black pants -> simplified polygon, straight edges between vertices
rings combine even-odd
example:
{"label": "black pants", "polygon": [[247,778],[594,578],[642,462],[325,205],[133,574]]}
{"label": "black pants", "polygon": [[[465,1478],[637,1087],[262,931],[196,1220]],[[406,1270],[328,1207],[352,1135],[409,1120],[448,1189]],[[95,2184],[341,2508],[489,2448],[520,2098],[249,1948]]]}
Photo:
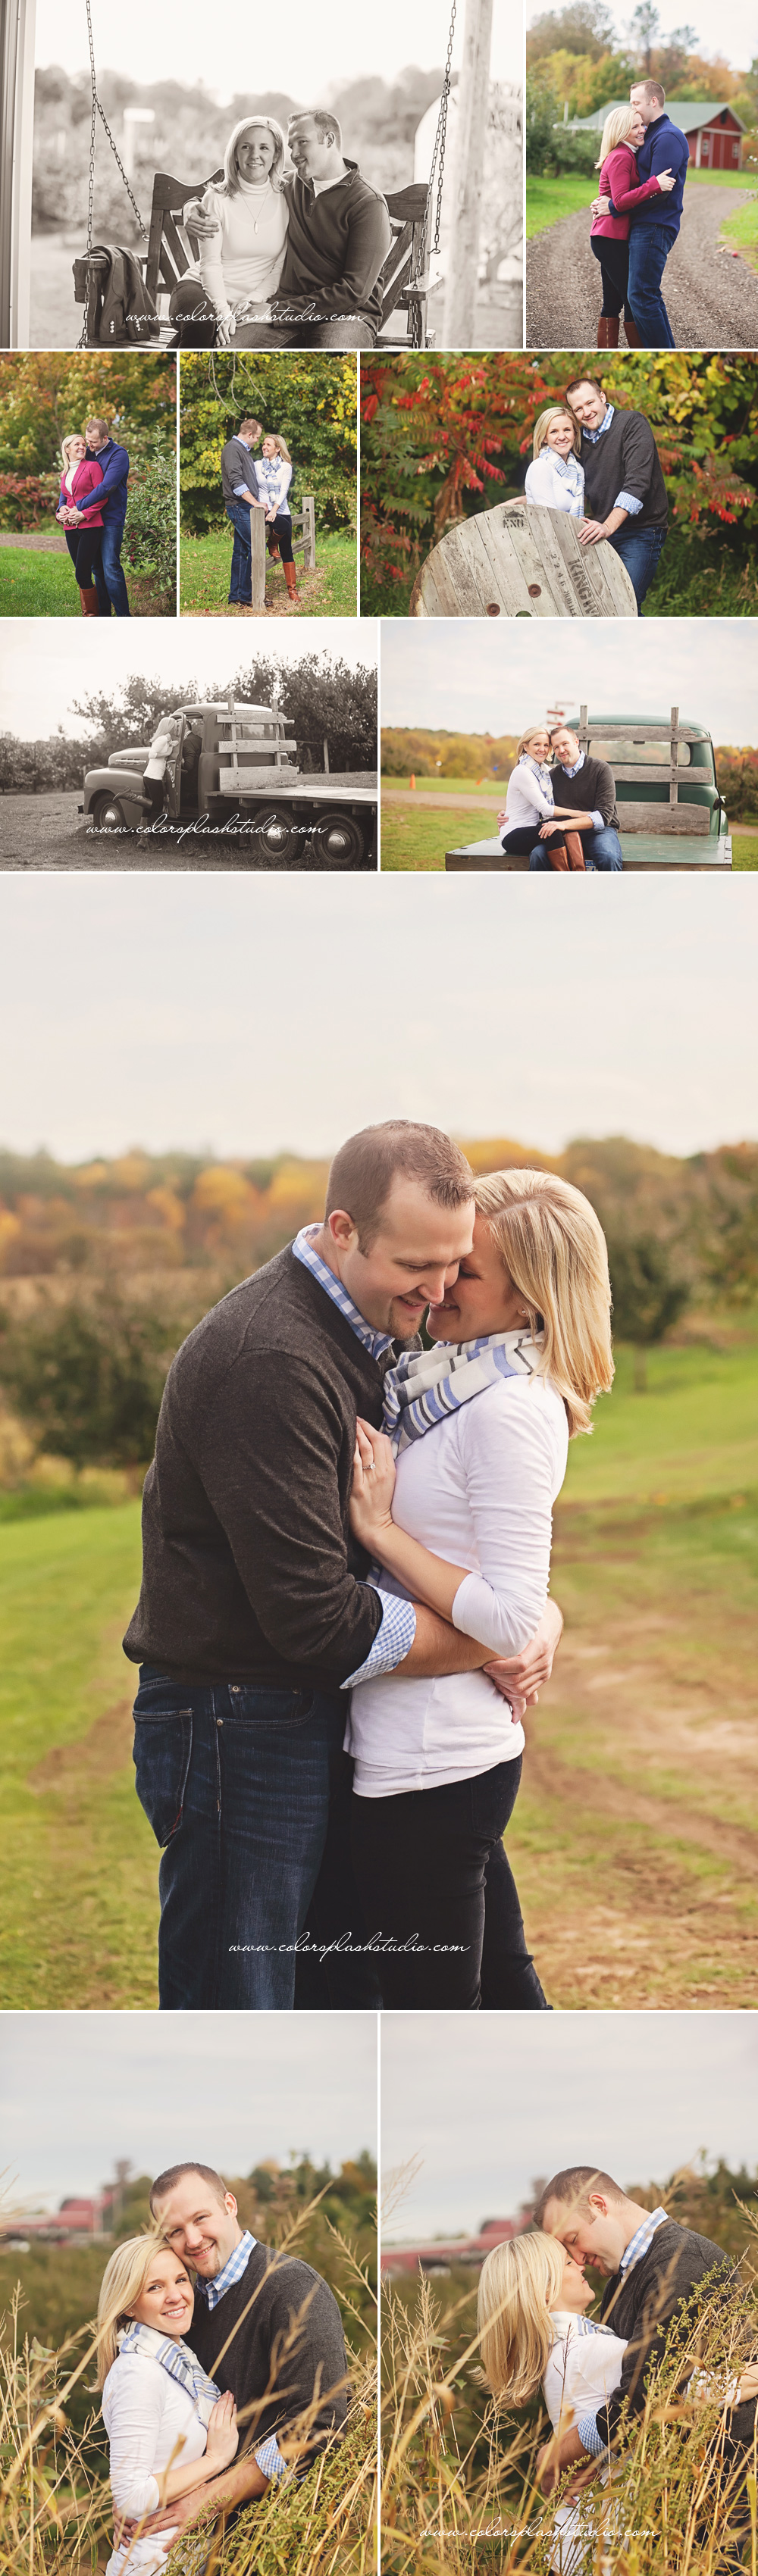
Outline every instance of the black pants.
{"label": "black pants", "polygon": [[[505,855],[529,855],[539,842],[541,824],[539,815],[535,814],[534,825],[516,827],[506,832],[502,838],[502,848]],[[565,847],[566,830],[575,827],[563,824],[556,826],[541,845],[546,850],[553,844]]]}
{"label": "black pants", "polygon": [[626,241],[594,233],[590,235],[590,247],[600,264],[603,293],[602,316],[617,318],[624,309],[625,319],[630,312],[628,298],[629,245]]}
{"label": "black pants", "polygon": [[163,778],[143,777],[143,787],[145,795],[150,799],[150,812],[148,822],[154,821],[163,810],[165,798],[166,777],[164,772]]}
{"label": "black pants", "polygon": [[67,546],[73,564],[77,586],[81,589],[93,587],[93,567],[99,556],[102,532],[100,528],[77,527],[64,530]]}
{"label": "black pants", "polygon": [[307,1912],[307,1938],[297,1950],[294,2010],[380,2010],[383,1998],[379,1972],[383,1963],[370,1952],[364,1909],[355,1876],[351,1852],[352,1810],[356,1803],[352,1791],[354,1763],[341,1749],[330,1762],[328,1827],[317,1883]]}
{"label": "black pants", "polygon": [[[370,1932],[393,1937],[397,1948],[376,1955],[385,2005],[400,2009],[549,2010],[528,1952],[517,1892],[501,1839],[515,1804],[522,1768],[520,1756],[471,1779],[380,1799],[353,1797],[352,1840],[354,1870]],[[401,1944],[414,1944],[400,1955]]]}
{"label": "black pants", "polygon": [[273,537],[278,545],[280,557],[283,563],[293,563],[292,532],[292,522],[289,512],[278,512],[274,520],[266,523],[267,542]]}

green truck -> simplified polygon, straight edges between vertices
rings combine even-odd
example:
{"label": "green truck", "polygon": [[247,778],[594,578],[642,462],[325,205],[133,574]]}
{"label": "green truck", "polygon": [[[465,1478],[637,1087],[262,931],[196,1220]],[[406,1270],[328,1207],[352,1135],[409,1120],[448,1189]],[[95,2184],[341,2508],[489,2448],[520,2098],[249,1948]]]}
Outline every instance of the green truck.
{"label": "green truck", "polygon": [[[679,720],[678,709],[672,708],[668,723],[612,714],[592,720],[583,706],[578,717],[566,717],[567,726],[579,739],[580,748],[607,762],[614,773],[624,870],[649,870],[732,868],[732,845],[726,810],[717,784],[713,742],[705,727]],[[529,857],[506,856],[497,837],[446,851],[446,871],[529,871]]]}
{"label": "green truck", "polygon": [[[149,835],[159,859],[162,837],[202,836],[203,827],[248,846],[252,865],[314,864],[321,869],[354,869],[371,862],[375,839],[376,787],[370,777],[301,772],[290,722],[278,708],[230,702],[192,704],[178,711],[178,732],[166,764],[163,811]],[[143,780],[151,747],[131,745],[110,755],[106,766],[90,770],[85,777],[82,811],[94,832],[119,834],[144,828],[151,811]]]}

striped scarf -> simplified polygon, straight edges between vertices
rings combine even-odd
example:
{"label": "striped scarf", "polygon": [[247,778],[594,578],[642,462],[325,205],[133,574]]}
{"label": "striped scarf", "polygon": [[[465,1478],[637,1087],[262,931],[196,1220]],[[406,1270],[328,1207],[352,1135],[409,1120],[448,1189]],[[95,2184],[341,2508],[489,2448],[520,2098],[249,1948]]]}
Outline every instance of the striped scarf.
{"label": "striped scarf", "polygon": [[192,2399],[200,2422],[207,2429],[213,2406],[219,2401],[221,2391],[208,2376],[192,2351],[183,2341],[161,2335],[158,2330],[133,2319],[127,2327],[120,2331],[117,2338],[120,2353],[140,2352],[156,2360],[185,2390]]}
{"label": "striped scarf", "polygon": [[402,1353],[396,1365],[385,1373],[383,1396],[383,1425],[396,1455],[500,1378],[535,1375],[542,1346],[541,1336],[533,1339],[528,1326],[456,1345],[438,1345],[431,1351],[410,1351]]}

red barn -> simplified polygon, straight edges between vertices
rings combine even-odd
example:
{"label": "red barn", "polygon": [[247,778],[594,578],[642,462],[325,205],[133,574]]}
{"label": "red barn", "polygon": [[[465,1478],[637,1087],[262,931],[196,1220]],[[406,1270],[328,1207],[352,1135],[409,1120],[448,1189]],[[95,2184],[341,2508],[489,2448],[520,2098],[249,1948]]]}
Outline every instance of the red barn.
{"label": "red barn", "polygon": [[742,138],[746,128],[729,103],[671,101],[667,99],[665,113],[686,134],[691,161],[695,168],[737,170],[742,166]]}
{"label": "red barn", "polygon": [[450,2269],[456,2263],[478,2268],[493,2247],[520,2234],[530,2225],[531,2210],[513,2219],[489,2219],[482,2222],[478,2232],[467,2239],[461,2238],[448,2243],[435,2240],[425,2244],[412,2247],[389,2248],[381,2254],[381,2276]]}

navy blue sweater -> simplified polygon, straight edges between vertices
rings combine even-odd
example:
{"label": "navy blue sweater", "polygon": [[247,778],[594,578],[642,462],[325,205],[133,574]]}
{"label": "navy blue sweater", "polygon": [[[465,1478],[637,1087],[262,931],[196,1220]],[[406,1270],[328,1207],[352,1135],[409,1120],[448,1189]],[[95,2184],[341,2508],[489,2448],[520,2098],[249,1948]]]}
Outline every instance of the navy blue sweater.
{"label": "navy blue sweater", "polygon": [[[93,492],[76,505],[85,512],[93,506],[101,506],[109,524],[124,524],[127,504],[127,483],[130,462],[128,452],[110,438],[98,452],[96,461],[101,465],[103,479]],[[94,452],[87,448],[87,457],[94,457]]]}
{"label": "navy blue sweater", "polygon": [[643,144],[634,150],[640,183],[666,169],[675,172],[675,186],[670,193],[657,194],[640,202],[631,211],[631,221],[663,225],[678,233],[683,205],[683,196],[689,158],[687,138],[664,112],[648,126]]}

